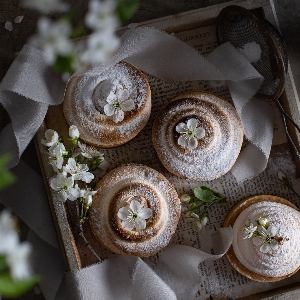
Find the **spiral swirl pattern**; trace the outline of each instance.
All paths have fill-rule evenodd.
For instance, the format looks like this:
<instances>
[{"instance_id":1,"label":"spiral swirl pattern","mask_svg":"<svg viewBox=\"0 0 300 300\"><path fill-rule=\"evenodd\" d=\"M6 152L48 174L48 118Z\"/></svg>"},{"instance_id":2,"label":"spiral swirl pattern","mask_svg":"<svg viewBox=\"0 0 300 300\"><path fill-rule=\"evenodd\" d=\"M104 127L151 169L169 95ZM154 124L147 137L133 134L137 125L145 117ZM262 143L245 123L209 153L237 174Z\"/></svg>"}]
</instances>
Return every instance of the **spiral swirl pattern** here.
<instances>
[{"instance_id":1,"label":"spiral swirl pattern","mask_svg":"<svg viewBox=\"0 0 300 300\"><path fill-rule=\"evenodd\" d=\"M201 181L206 181L215 179L223 175L229 171L233 165L240 151L243 139L243 131L241 122L233 106L227 102L212 94L201 92L188 92L178 96L167 104L156 117L153 127L152 134L153 143L159 158L168 171L180 177L192 180ZM178 144L179 135L175 129L179 123L184 122L192 118L197 119L199 126L205 129L205 137L198 141L198 146L194 149L185 149Z\"/></svg>"}]
</instances>

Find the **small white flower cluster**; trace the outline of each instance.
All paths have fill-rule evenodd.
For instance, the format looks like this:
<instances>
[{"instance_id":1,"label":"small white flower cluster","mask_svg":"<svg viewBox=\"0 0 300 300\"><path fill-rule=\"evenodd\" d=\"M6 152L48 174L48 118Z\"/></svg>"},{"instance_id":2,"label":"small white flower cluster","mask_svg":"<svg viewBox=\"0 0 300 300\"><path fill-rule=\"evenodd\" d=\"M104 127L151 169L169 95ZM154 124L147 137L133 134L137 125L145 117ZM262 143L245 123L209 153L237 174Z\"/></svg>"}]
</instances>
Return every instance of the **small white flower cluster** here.
<instances>
[{"instance_id":1,"label":"small white flower cluster","mask_svg":"<svg viewBox=\"0 0 300 300\"><path fill-rule=\"evenodd\" d=\"M202 139L204 138L206 133L204 128L200 127L196 127L198 126L198 120L194 118L187 120L187 123L182 123L184 122L179 123L176 127L176 132L180 133L180 137L178 139L178 144L182 147L191 150L195 149L198 145L198 140Z\"/></svg>"},{"instance_id":2,"label":"small white flower cluster","mask_svg":"<svg viewBox=\"0 0 300 300\"><path fill-rule=\"evenodd\" d=\"M89 5L89 10L85 18L85 25L94 31L88 38L83 51L81 43L77 48L71 41L70 37L72 33L71 23L65 18L57 21L53 21L49 18L45 17L40 18L37 25L37 34L30 38L30 44L44 51L44 56L47 63L51 65L55 63L58 56L62 56L71 57L72 63L72 68L74 70L80 66L93 65L106 62L113 54L119 46L119 40L115 34L116 29L119 24L118 20L115 14L116 5L115 0L90 0ZM59 0L27 0L23 2L24 6L37 10L45 14L52 13L61 13L67 11L69 6Z\"/></svg>"},{"instance_id":3,"label":"small white flower cluster","mask_svg":"<svg viewBox=\"0 0 300 300\"><path fill-rule=\"evenodd\" d=\"M69 127L69 134L72 145L72 149L67 151L57 132L49 128L45 133L45 139L40 142L48 147L49 162L53 169L58 174L50 179L50 185L52 189L58 192L58 196L61 201L65 201L68 199L72 201L80 199L82 206L84 219L88 209L92 202L92 197L96 192L87 187L83 189L81 188L82 184L79 186L77 182L90 183L94 178L94 174L90 172L99 169L102 175L105 173L109 166L108 162L104 159L104 154L99 151L95 147L89 146L78 141L80 135L77 127L73 125Z\"/></svg>"},{"instance_id":4,"label":"small white flower cluster","mask_svg":"<svg viewBox=\"0 0 300 300\"><path fill-rule=\"evenodd\" d=\"M149 208L143 207L140 201L136 200L132 200L129 205L120 208L117 214L120 219L122 220L121 223L122 227L127 230L131 231L135 228L137 230L141 230L146 228L146 220L152 217L152 210Z\"/></svg>"},{"instance_id":5,"label":"small white flower cluster","mask_svg":"<svg viewBox=\"0 0 300 300\"><path fill-rule=\"evenodd\" d=\"M260 217L255 220L256 226L251 222L249 220L249 223L245 225L244 229L243 230L244 235L243 239L252 238L253 244L260 247L260 251L264 253L266 253L272 250L276 251L277 250L279 245L283 240L282 238L277 236L278 228L270 224L269 223L267 219L262 217Z\"/></svg>"},{"instance_id":6,"label":"small white flower cluster","mask_svg":"<svg viewBox=\"0 0 300 300\"><path fill-rule=\"evenodd\" d=\"M31 246L28 242L24 242L20 243L18 235L15 228L15 223L9 211L5 210L0 214L0 257L5 257L5 261L10 271L12 277L15 281L28 279L32 274L31 269L29 263L29 256L31 252Z\"/></svg>"}]
</instances>

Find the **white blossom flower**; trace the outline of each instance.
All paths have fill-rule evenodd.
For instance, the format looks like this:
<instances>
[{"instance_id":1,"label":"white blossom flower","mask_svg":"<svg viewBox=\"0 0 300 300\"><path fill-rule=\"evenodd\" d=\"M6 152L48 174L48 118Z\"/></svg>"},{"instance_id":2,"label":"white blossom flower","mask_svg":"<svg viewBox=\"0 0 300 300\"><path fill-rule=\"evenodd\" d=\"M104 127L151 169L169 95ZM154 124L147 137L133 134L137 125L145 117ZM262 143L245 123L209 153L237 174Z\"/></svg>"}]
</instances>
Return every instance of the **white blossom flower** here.
<instances>
[{"instance_id":1,"label":"white blossom flower","mask_svg":"<svg viewBox=\"0 0 300 300\"><path fill-rule=\"evenodd\" d=\"M78 141L78 146L79 148L74 151L73 157L75 157L79 155L80 154L84 157L91 159L99 157L103 157L104 160L104 154L99 151L98 149L93 146L89 146L85 144Z\"/></svg>"},{"instance_id":2,"label":"white blossom flower","mask_svg":"<svg viewBox=\"0 0 300 300\"><path fill-rule=\"evenodd\" d=\"M47 63L52 64L55 62L57 55L66 55L70 54L73 48L72 44L68 38L71 32L71 27L69 23L65 21L61 20L54 22L47 18L43 17L38 20L38 34L34 36L30 39L30 43L37 48L41 48L44 52L44 56Z\"/></svg>"},{"instance_id":3,"label":"white blossom flower","mask_svg":"<svg viewBox=\"0 0 300 300\"><path fill-rule=\"evenodd\" d=\"M29 259L28 259L32 249L30 244L28 242L24 242L20 244L19 244L15 247L8 253L7 254L7 264L9 265L12 277L16 280L23 280L31 276L31 269L29 265Z\"/></svg>"},{"instance_id":4,"label":"white blossom flower","mask_svg":"<svg viewBox=\"0 0 300 300\"><path fill-rule=\"evenodd\" d=\"M194 213L188 213L187 218L200 230L202 230L205 225L206 225L209 220L206 214L202 214L201 217L198 214Z\"/></svg>"},{"instance_id":5,"label":"white blossom flower","mask_svg":"<svg viewBox=\"0 0 300 300\"><path fill-rule=\"evenodd\" d=\"M81 190L80 193L80 197L84 199L86 205L89 206L92 204L92 199L93 195L97 193L97 191L93 191L89 189L85 189L87 190Z\"/></svg>"},{"instance_id":6,"label":"white blossom flower","mask_svg":"<svg viewBox=\"0 0 300 300\"><path fill-rule=\"evenodd\" d=\"M60 173L57 176L50 179L50 184L51 188L59 193L59 197L61 201L65 201L68 199L73 201L77 199L78 197L78 188L74 187L73 188L74 182L74 181L72 177L66 177L64 174Z\"/></svg>"},{"instance_id":7,"label":"white blossom flower","mask_svg":"<svg viewBox=\"0 0 300 300\"><path fill-rule=\"evenodd\" d=\"M81 59L83 63L90 64L94 65L107 62L112 56L118 47L120 43L119 38L115 34L113 30L107 29L108 30L103 30L92 33L88 38L87 43L87 49L81 54Z\"/></svg>"},{"instance_id":8,"label":"white blossom flower","mask_svg":"<svg viewBox=\"0 0 300 300\"><path fill-rule=\"evenodd\" d=\"M260 251L264 253L266 253L270 251L271 249L273 250L277 250L278 248L278 241L275 239L274 238L276 235L278 230L275 226L271 225L267 229L261 226L259 226L258 231L260 235L253 238L253 242L256 246L260 246Z\"/></svg>"},{"instance_id":9,"label":"white blossom flower","mask_svg":"<svg viewBox=\"0 0 300 300\"><path fill-rule=\"evenodd\" d=\"M92 29L98 30L99 29L112 28L116 28L119 24L114 12L116 8L116 4L115 1L111 0L104 0L100 1L96 0L91 0L89 3L89 8L88 12L85 17L85 21L86 25Z\"/></svg>"},{"instance_id":10,"label":"white blossom flower","mask_svg":"<svg viewBox=\"0 0 300 300\"><path fill-rule=\"evenodd\" d=\"M57 143L59 139L59 136L57 132L51 129L49 129L45 132L45 136L46 140L42 139L41 142L44 145L50 147Z\"/></svg>"},{"instance_id":11,"label":"white blossom flower","mask_svg":"<svg viewBox=\"0 0 300 300\"><path fill-rule=\"evenodd\" d=\"M176 127L176 132L180 133L180 137L178 139L178 144L184 148L187 148L191 150L196 148L198 144L198 140L204 138L205 134L205 130L201 127L197 127L198 123L198 120L194 118L187 120L187 123L180 122Z\"/></svg>"},{"instance_id":12,"label":"white blossom flower","mask_svg":"<svg viewBox=\"0 0 300 300\"><path fill-rule=\"evenodd\" d=\"M13 29L13 27L12 22L8 21L5 23L5 29L9 30L7 31L12 31Z\"/></svg>"},{"instance_id":13,"label":"white blossom flower","mask_svg":"<svg viewBox=\"0 0 300 300\"><path fill-rule=\"evenodd\" d=\"M135 227L137 231L138 230L145 229L146 227L146 220L152 217L152 210L149 208L143 208L141 203L140 202L136 200L132 200L129 206L127 206L120 208L117 215L122 221L121 223L123 228L130 231Z\"/></svg>"},{"instance_id":14,"label":"white blossom flower","mask_svg":"<svg viewBox=\"0 0 300 300\"><path fill-rule=\"evenodd\" d=\"M25 16L17 16L14 20L15 23L21 23L24 17Z\"/></svg>"},{"instance_id":15,"label":"white blossom flower","mask_svg":"<svg viewBox=\"0 0 300 300\"><path fill-rule=\"evenodd\" d=\"M65 150L66 152L64 144L60 143L56 144L55 144L49 148L48 152L49 154L49 162L52 166L55 172L59 172L59 171L62 167L64 161L63 154Z\"/></svg>"},{"instance_id":16,"label":"white blossom flower","mask_svg":"<svg viewBox=\"0 0 300 300\"><path fill-rule=\"evenodd\" d=\"M245 228L243 229L244 235L243 239L250 238L252 237L254 233L257 229L257 226L254 226L253 223L249 222L246 226L245 224Z\"/></svg>"},{"instance_id":17,"label":"white blossom flower","mask_svg":"<svg viewBox=\"0 0 300 300\"><path fill-rule=\"evenodd\" d=\"M188 194L183 194L180 198L181 201L184 202L189 202L191 200L191 196Z\"/></svg>"},{"instance_id":18,"label":"white blossom flower","mask_svg":"<svg viewBox=\"0 0 300 300\"><path fill-rule=\"evenodd\" d=\"M64 12L68 10L69 6L68 4L64 3L59 0L23 0L22 5L23 3L23 6L28 8L40 11L42 13L47 14L57 12Z\"/></svg>"},{"instance_id":19,"label":"white blossom flower","mask_svg":"<svg viewBox=\"0 0 300 300\"><path fill-rule=\"evenodd\" d=\"M69 135L71 138L72 139L78 139L80 135L79 131L77 127L78 126L73 125L69 127Z\"/></svg>"},{"instance_id":20,"label":"white blossom flower","mask_svg":"<svg viewBox=\"0 0 300 300\"><path fill-rule=\"evenodd\" d=\"M110 93L106 100L109 103L104 106L104 111L107 116L112 116L114 122L121 122L124 118L124 111L131 111L134 107L135 105L133 100L129 98L130 96L130 92L126 89L124 89L119 91L118 90L117 94L110 92Z\"/></svg>"},{"instance_id":21,"label":"white blossom flower","mask_svg":"<svg viewBox=\"0 0 300 300\"><path fill-rule=\"evenodd\" d=\"M256 223L261 226L265 227L268 223L268 220L266 218L260 217L258 219L257 217Z\"/></svg>"},{"instance_id":22,"label":"white blossom flower","mask_svg":"<svg viewBox=\"0 0 300 300\"><path fill-rule=\"evenodd\" d=\"M87 183L89 183L94 179L94 175L91 173L87 171L89 171L89 167L85 164L81 164L77 163L76 162L74 158L69 158L67 163L63 168L64 171L68 173L72 176L73 180L81 180Z\"/></svg>"}]
</instances>

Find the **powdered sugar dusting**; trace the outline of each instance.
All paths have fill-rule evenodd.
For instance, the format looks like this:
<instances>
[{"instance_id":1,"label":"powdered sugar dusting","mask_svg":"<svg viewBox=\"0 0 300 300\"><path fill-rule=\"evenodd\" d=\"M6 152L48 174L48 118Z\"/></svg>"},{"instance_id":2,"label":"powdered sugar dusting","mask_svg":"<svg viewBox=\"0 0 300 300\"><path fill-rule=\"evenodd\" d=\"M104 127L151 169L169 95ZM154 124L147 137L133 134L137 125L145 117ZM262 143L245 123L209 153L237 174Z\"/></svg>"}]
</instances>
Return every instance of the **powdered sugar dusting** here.
<instances>
[{"instance_id":1,"label":"powdered sugar dusting","mask_svg":"<svg viewBox=\"0 0 300 300\"><path fill-rule=\"evenodd\" d=\"M188 94L180 95L167 105L156 118L153 129L153 143L160 159L166 168L171 172L182 177L193 180L212 180L221 176L229 171L234 163L240 151L243 137L243 131L241 123L234 109L230 104L219 98L211 94L195 92ZM176 135L174 135L174 129L179 123L188 118L198 118L200 126L206 130L206 135L203 139L199 141L197 148L192 150L184 149L178 145Z\"/></svg>"},{"instance_id":2,"label":"powdered sugar dusting","mask_svg":"<svg viewBox=\"0 0 300 300\"><path fill-rule=\"evenodd\" d=\"M270 277L280 277L290 274L298 268L300 264L300 213L294 209L286 205L280 203L263 201L263 202L255 203L247 208L240 214L235 223L233 228L234 232L233 247L235 253L240 262L248 269L259 274ZM267 253L262 253L259 249L259 247L254 245L252 239L243 239L242 229L249 220L252 222L259 217L263 217L268 219L268 221L278 229L277 235L284 238L289 238L283 244L278 247L278 250L272 250Z\"/></svg>"},{"instance_id":3,"label":"powdered sugar dusting","mask_svg":"<svg viewBox=\"0 0 300 300\"><path fill-rule=\"evenodd\" d=\"M64 103L64 110L65 116L69 124L75 125L79 128L81 135L88 143L102 147L110 147L124 143L133 138L144 126L149 118L151 106L150 89L146 79L136 68L124 62L121 62L105 71L97 76L84 76L78 81L73 89L70 96L66 97ZM111 91L115 93L122 89L128 89L130 97L134 102L134 107L131 111L125 112L124 121L116 123L109 117L104 114L103 108L106 103L107 97Z\"/></svg>"}]
</instances>

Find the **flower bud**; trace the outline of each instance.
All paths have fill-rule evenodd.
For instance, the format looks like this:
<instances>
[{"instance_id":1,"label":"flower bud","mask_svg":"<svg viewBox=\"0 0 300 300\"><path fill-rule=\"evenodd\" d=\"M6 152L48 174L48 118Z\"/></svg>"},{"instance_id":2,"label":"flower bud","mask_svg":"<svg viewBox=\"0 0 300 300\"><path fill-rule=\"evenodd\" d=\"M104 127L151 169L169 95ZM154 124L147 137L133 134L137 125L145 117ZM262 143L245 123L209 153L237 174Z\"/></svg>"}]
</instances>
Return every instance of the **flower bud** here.
<instances>
[{"instance_id":1,"label":"flower bud","mask_svg":"<svg viewBox=\"0 0 300 300\"><path fill-rule=\"evenodd\" d=\"M69 135L71 138L72 139L78 139L80 135L78 128L74 125L72 125L71 127L70 125L69 131Z\"/></svg>"},{"instance_id":2,"label":"flower bud","mask_svg":"<svg viewBox=\"0 0 300 300\"><path fill-rule=\"evenodd\" d=\"M191 200L191 196L188 194L183 194L180 198L181 201L185 203L185 202L189 202Z\"/></svg>"},{"instance_id":3,"label":"flower bud","mask_svg":"<svg viewBox=\"0 0 300 300\"><path fill-rule=\"evenodd\" d=\"M92 195L88 195L85 199L85 203L88 207L89 206L92 204Z\"/></svg>"},{"instance_id":4,"label":"flower bud","mask_svg":"<svg viewBox=\"0 0 300 300\"><path fill-rule=\"evenodd\" d=\"M258 225L265 227L267 225L268 221L266 218L260 217L256 220L256 221Z\"/></svg>"}]
</instances>

